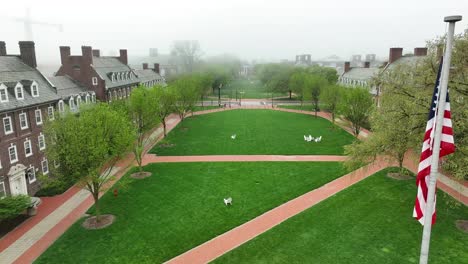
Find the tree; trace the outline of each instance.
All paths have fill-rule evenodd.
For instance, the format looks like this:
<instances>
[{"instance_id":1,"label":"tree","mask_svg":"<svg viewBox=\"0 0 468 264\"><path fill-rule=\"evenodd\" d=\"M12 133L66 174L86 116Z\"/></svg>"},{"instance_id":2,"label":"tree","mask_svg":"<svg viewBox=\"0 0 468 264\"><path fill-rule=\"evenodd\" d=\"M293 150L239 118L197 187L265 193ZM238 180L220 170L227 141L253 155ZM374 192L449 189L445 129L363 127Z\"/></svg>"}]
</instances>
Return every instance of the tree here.
<instances>
[{"instance_id":1,"label":"tree","mask_svg":"<svg viewBox=\"0 0 468 264\"><path fill-rule=\"evenodd\" d=\"M173 43L172 52L175 55L181 58L184 64L185 70L190 73L193 71L194 65L194 64L198 62L202 54L199 42L196 40L179 40L181 41L176 41Z\"/></svg>"},{"instance_id":2,"label":"tree","mask_svg":"<svg viewBox=\"0 0 468 264\"><path fill-rule=\"evenodd\" d=\"M372 112L373 108L373 101L371 95L368 90L364 88L357 87L353 88L345 89L342 98L339 105L340 112L347 120L351 122L351 127L353 132L356 137L358 136L362 126L368 123L369 116Z\"/></svg>"},{"instance_id":3,"label":"tree","mask_svg":"<svg viewBox=\"0 0 468 264\"><path fill-rule=\"evenodd\" d=\"M331 113L332 117L332 121L334 124L338 105L341 98L342 90L343 88L337 85L327 85L321 92L320 96L320 100L324 105L326 110Z\"/></svg>"},{"instance_id":4,"label":"tree","mask_svg":"<svg viewBox=\"0 0 468 264\"><path fill-rule=\"evenodd\" d=\"M319 105L320 93L321 91L327 84L326 80L319 76L315 75L307 75L307 76L304 83L303 89L303 93L304 99L309 99L311 100L313 105L314 105L315 115L316 116L319 109Z\"/></svg>"},{"instance_id":5,"label":"tree","mask_svg":"<svg viewBox=\"0 0 468 264\"><path fill-rule=\"evenodd\" d=\"M167 134L167 129L166 118L173 112L175 105L176 100L176 96L172 90L173 89L169 89L159 86L151 88L150 92L152 93L151 98L154 98L155 102L155 114L159 121L163 126L163 130L164 138Z\"/></svg>"},{"instance_id":6,"label":"tree","mask_svg":"<svg viewBox=\"0 0 468 264\"><path fill-rule=\"evenodd\" d=\"M140 86L132 91L129 101L129 115L136 132L136 141L133 150L138 166L140 172L143 172L142 161L144 151L144 147L146 144L149 137L146 136L147 132L154 128L158 121L157 116L153 114L157 108L156 104L157 102L148 89L143 86Z\"/></svg>"},{"instance_id":7,"label":"tree","mask_svg":"<svg viewBox=\"0 0 468 264\"><path fill-rule=\"evenodd\" d=\"M306 77L307 79L307 75L305 72L296 70L291 76L289 80L289 86L292 92L294 92L301 100L301 106L304 98L303 94L305 83Z\"/></svg>"},{"instance_id":8,"label":"tree","mask_svg":"<svg viewBox=\"0 0 468 264\"><path fill-rule=\"evenodd\" d=\"M114 178L111 174L113 168L121 156L127 152L131 147L135 137L135 133L132 126L126 117L106 104L101 103L89 108L82 107L78 116L70 113L57 116L56 121L51 121L46 123L44 128L47 145L46 154L49 159L57 162L60 166L51 166L53 173L72 178L83 188L91 192L94 200L96 219L98 223L100 220L99 193L104 189L106 184Z\"/></svg>"},{"instance_id":9,"label":"tree","mask_svg":"<svg viewBox=\"0 0 468 264\"><path fill-rule=\"evenodd\" d=\"M197 101L199 97L199 90L196 81L190 76L185 76L178 79L169 85L169 89L173 92L176 97L174 107L175 112L179 115L181 121L183 121L187 113L191 112L194 108Z\"/></svg>"},{"instance_id":10,"label":"tree","mask_svg":"<svg viewBox=\"0 0 468 264\"><path fill-rule=\"evenodd\" d=\"M309 74L319 76L324 79L330 84L336 84L338 80L338 76L337 72L334 68L326 67L315 65L312 66L307 68L306 70Z\"/></svg>"}]
</instances>

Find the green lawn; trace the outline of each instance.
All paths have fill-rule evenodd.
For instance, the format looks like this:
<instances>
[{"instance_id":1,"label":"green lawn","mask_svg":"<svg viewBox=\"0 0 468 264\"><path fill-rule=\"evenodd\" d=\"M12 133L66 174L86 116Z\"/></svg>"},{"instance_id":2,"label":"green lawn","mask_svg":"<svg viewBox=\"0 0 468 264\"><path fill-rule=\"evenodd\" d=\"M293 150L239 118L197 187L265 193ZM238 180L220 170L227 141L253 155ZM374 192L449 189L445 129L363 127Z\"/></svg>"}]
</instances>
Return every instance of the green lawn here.
<instances>
[{"instance_id":1,"label":"green lawn","mask_svg":"<svg viewBox=\"0 0 468 264\"><path fill-rule=\"evenodd\" d=\"M180 254L257 216L277 206L298 196L321 186L345 173L341 164L334 162L245 162L241 163L176 163L150 164L144 169L153 173L151 177L141 180L133 180L125 190L120 190L116 199L110 190L100 201L103 212L116 215L116 223L105 229L88 231L81 227L82 219L76 223L49 248L35 263L160 263ZM229 207L224 206L223 199L229 196L233 197L233 205Z\"/></svg>"},{"instance_id":2,"label":"green lawn","mask_svg":"<svg viewBox=\"0 0 468 264\"><path fill-rule=\"evenodd\" d=\"M271 98L272 94L262 85L260 81L255 80L237 79L239 80L234 80L220 90L222 99L232 98L235 100L237 92L237 98L248 99L254 99ZM287 96L287 93L273 93L273 97ZM212 95L217 99L218 93L218 89L215 89Z\"/></svg>"},{"instance_id":3,"label":"green lawn","mask_svg":"<svg viewBox=\"0 0 468 264\"><path fill-rule=\"evenodd\" d=\"M269 154L298 155L302 154L333 155L342 155L344 145L350 144L355 139L350 134L323 118L300 114L268 110L232 110L187 118L168 134L168 137L153 148L151 152L160 155L206 155ZM305 142L303 136L310 134L315 137L322 136L322 141L318 143L312 142ZM230 139L233 134L237 135L235 140Z\"/></svg>"},{"instance_id":4,"label":"green lawn","mask_svg":"<svg viewBox=\"0 0 468 264\"><path fill-rule=\"evenodd\" d=\"M418 263L421 237L422 233L422 226L412 218L412 213L416 190L414 180L404 181L393 180L385 176L386 172L382 171L375 175L343 191L319 204L292 218L271 230L217 259L215 263L354 263L358 264L391 263ZM468 263L468 235L455 228L454 221L458 219L468 219L468 207L461 205L456 208L448 206L455 203L453 199L438 191L438 220L433 228L430 253L430 263Z\"/></svg>"},{"instance_id":5,"label":"green lawn","mask_svg":"<svg viewBox=\"0 0 468 264\"><path fill-rule=\"evenodd\" d=\"M198 111L209 110L221 108L219 106L215 105L211 106L213 105L205 105L203 106L195 106L194 111L194 112Z\"/></svg>"},{"instance_id":6,"label":"green lawn","mask_svg":"<svg viewBox=\"0 0 468 264\"><path fill-rule=\"evenodd\" d=\"M311 104L303 104L302 106L300 105L278 105L279 108L291 109L307 111L315 111L315 109L313 105ZM319 106L320 108L320 103Z\"/></svg>"}]
</instances>

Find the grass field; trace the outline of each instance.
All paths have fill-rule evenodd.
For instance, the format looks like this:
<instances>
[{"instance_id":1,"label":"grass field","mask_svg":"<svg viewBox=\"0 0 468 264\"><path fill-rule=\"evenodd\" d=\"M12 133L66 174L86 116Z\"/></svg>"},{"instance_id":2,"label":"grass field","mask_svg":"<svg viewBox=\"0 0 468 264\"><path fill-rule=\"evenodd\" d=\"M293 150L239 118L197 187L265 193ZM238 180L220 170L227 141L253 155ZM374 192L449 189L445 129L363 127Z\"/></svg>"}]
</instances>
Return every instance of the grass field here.
<instances>
[{"instance_id":1,"label":"grass field","mask_svg":"<svg viewBox=\"0 0 468 264\"><path fill-rule=\"evenodd\" d=\"M191 117L185 120L169 133L167 138L162 141L150 151L159 155L206 155L267 154L298 155L302 154L331 155L342 155L344 145L350 144L355 139L350 134L325 119L307 115L268 110L234 110ZM305 142L303 136L310 134L315 137L322 136L322 141L318 143L312 142ZM232 134L236 134L236 140L231 139Z\"/></svg>"},{"instance_id":2,"label":"grass field","mask_svg":"<svg viewBox=\"0 0 468 264\"><path fill-rule=\"evenodd\" d=\"M194 111L194 112L198 111L209 110L216 109L220 108L220 107L216 105L217 106L206 105L204 106L195 106Z\"/></svg>"},{"instance_id":3,"label":"grass field","mask_svg":"<svg viewBox=\"0 0 468 264\"><path fill-rule=\"evenodd\" d=\"M391 263L419 263L419 255L422 227L417 221L412 218L412 212L416 191L414 180L400 181L385 177L386 171L381 171L375 175L345 190L296 216L258 237L217 259L215 263L354 263L358 264ZM460 219L468 219L468 207L461 205L456 208L448 206L455 203L453 199L438 191L438 217L437 222L433 228L429 263L468 263L468 235L455 228L454 221Z\"/></svg>"},{"instance_id":4,"label":"grass field","mask_svg":"<svg viewBox=\"0 0 468 264\"><path fill-rule=\"evenodd\" d=\"M120 190L117 199L108 191L101 199L101 206L103 213L110 213L116 216L116 222L109 227L101 230L86 230L81 227L82 220L77 222L49 248L35 263L161 263L241 224L277 206L298 196L321 186L346 173L339 162L255 162L253 163L168 163L150 164L144 169L153 173L151 177L141 180L133 180L124 190ZM223 199L229 196L233 197L233 205L229 207L224 206Z\"/></svg>"},{"instance_id":5,"label":"grass field","mask_svg":"<svg viewBox=\"0 0 468 264\"><path fill-rule=\"evenodd\" d=\"M237 94L237 98L248 99L254 99L271 98L272 94L263 86L260 81L256 80L252 80L238 79L239 80L234 80L220 90L221 95L224 99L231 98L235 99ZM273 97L282 97L282 96L286 97L288 95L285 93L273 93ZM218 91L216 88L212 96L218 98Z\"/></svg>"}]
</instances>

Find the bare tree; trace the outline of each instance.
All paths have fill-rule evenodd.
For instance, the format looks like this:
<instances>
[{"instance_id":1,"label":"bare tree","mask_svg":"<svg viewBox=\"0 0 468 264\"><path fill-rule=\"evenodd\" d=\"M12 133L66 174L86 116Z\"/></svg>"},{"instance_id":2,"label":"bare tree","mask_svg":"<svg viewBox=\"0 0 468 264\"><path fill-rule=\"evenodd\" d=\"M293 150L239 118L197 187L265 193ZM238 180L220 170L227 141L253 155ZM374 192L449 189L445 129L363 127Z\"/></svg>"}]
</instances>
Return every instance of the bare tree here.
<instances>
[{"instance_id":1,"label":"bare tree","mask_svg":"<svg viewBox=\"0 0 468 264\"><path fill-rule=\"evenodd\" d=\"M184 65L186 71L188 72L192 72L194 64L198 62L202 54L199 42L196 40L182 40L178 41L173 42L172 53L173 54L181 58Z\"/></svg>"}]
</instances>

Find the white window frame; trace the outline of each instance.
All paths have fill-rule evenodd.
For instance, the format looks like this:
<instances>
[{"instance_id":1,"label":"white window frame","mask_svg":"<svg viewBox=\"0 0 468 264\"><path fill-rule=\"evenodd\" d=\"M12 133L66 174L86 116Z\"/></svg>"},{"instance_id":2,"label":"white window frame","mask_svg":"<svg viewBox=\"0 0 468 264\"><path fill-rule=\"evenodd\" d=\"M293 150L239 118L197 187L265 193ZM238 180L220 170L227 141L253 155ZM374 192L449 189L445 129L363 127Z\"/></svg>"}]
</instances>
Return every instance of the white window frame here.
<instances>
[{"instance_id":1,"label":"white window frame","mask_svg":"<svg viewBox=\"0 0 468 264\"><path fill-rule=\"evenodd\" d=\"M3 189L3 196L0 196L0 199L6 197L6 192L5 185L4 181L0 181L0 190Z\"/></svg>"},{"instance_id":2,"label":"white window frame","mask_svg":"<svg viewBox=\"0 0 468 264\"><path fill-rule=\"evenodd\" d=\"M76 101L76 105L77 111L80 107L81 103L82 100L80 95L78 96L77 97Z\"/></svg>"},{"instance_id":3,"label":"white window frame","mask_svg":"<svg viewBox=\"0 0 468 264\"><path fill-rule=\"evenodd\" d=\"M90 96L88 92L85 97L85 102L86 104L90 103Z\"/></svg>"},{"instance_id":4,"label":"white window frame","mask_svg":"<svg viewBox=\"0 0 468 264\"><path fill-rule=\"evenodd\" d=\"M29 127L27 117L27 113L25 112L23 112L19 114L19 119L21 130L28 129ZM25 126L23 126L22 121L22 117L24 117L24 120Z\"/></svg>"},{"instance_id":5,"label":"white window frame","mask_svg":"<svg viewBox=\"0 0 468 264\"><path fill-rule=\"evenodd\" d=\"M14 163L18 162L18 155L16 145L12 144L11 145L8 149L9 158L10 160L10 164L14 164ZM11 150L12 148L14 151L14 153L15 159L12 159Z\"/></svg>"},{"instance_id":6,"label":"white window frame","mask_svg":"<svg viewBox=\"0 0 468 264\"><path fill-rule=\"evenodd\" d=\"M47 159L44 158L41 162L42 171L44 175L47 175L49 172L48 162ZM46 169L46 170L43 169L47 168ZM45 163L45 167L44 165Z\"/></svg>"},{"instance_id":7,"label":"white window frame","mask_svg":"<svg viewBox=\"0 0 468 264\"><path fill-rule=\"evenodd\" d=\"M7 88L4 84L0 84L0 102L8 102L9 100L8 96L8 92ZM4 95L4 99L2 98L3 96L1 95Z\"/></svg>"},{"instance_id":8,"label":"white window frame","mask_svg":"<svg viewBox=\"0 0 468 264\"><path fill-rule=\"evenodd\" d=\"M41 109L36 109L35 112L35 117L36 123L37 125L41 125L43 124L42 113Z\"/></svg>"},{"instance_id":9,"label":"white window frame","mask_svg":"<svg viewBox=\"0 0 468 264\"><path fill-rule=\"evenodd\" d=\"M98 81L97 77L92 77L92 84L96 86L97 84L98 86Z\"/></svg>"},{"instance_id":10,"label":"white window frame","mask_svg":"<svg viewBox=\"0 0 468 264\"><path fill-rule=\"evenodd\" d=\"M96 96L94 92L91 97L91 100L94 104L96 101Z\"/></svg>"},{"instance_id":11,"label":"white window frame","mask_svg":"<svg viewBox=\"0 0 468 264\"><path fill-rule=\"evenodd\" d=\"M31 165L30 165L29 169L26 171L32 171L33 180L32 178L32 181L28 174L26 175L28 179L28 181L30 184L35 182L37 180L36 176L35 167Z\"/></svg>"},{"instance_id":12,"label":"white window frame","mask_svg":"<svg viewBox=\"0 0 468 264\"><path fill-rule=\"evenodd\" d=\"M46 148L46 144L44 135L41 132L40 135L38 137L38 142L39 150L44 150Z\"/></svg>"},{"instance_id":13,"label":"white window frame","mask_svg":"<svg viewBox=\"0 0 468 264\"><path fill-rule=\"evenodd\" d=\"M25 157L29 157L33 155L32 146L31 140L27 138L24 142L24 145ZM29 146L29 148L30 152L28 154L27 149L28 149L27 146Z\"/></svg>"},{"instance_id":14,"label":"white window frame","mask_svg":"<svg viewBox=\"0 0 468 264\"><path fill-rule=\"evenodd\" d=\"M47 109L47 112L49 120L54 120L55 118L55 116L54 111L55 111L53 106L49 106Z\"/></svg>"},{"instance_id":15,"label":"white window frame","mask_svg":"<svg viewBox=\"0 0 468 264\"><path fill-rule=\"evenodd\" d=\"M5 135L8 135L13 133L14 132L11 116L7 116L3 118L3 122L4 130ZM8 121L10 127L10 130L7 131L6 127L5 120L9 120Z\"/></svg>"},{"instance_id":16,"label":"white window frame","mask_svg":"<svg viewBox=\"0 0 468 264\"><path fill-rule=\"evenodd\" d=\"M71 111L75 111L76 107L75 105L74 98L72 97L70 97L69 102L69 106Z\"/></svg>"},{"instance_id":17,"label":"white window frame","mask_svg":"<svg viewBox=\"0 0 468 264\"><path fill-rule=\"evenodd\" d=\"M15 95L17 100L23 100L24 98L24 92L22 84L18 83L15 87ZM18 95L20 94L21 96Z\"/></svg>"},{"instance_id":18,"label":"white window frame","mask_svg":"<svg viewBox=\"0 0 468 264\"><path fill-rule=\"evenodd\" d=\"M31 85L31 93L32 97L39 97L39 88L38 84L34 81Z\"/></svg>"},{"instance_id":19,"label":"white window frame","mask_svg":"<svg viewBox=\"0 0 468 264\"><path fill-rule=\"evenodd\" d=\"M64 101L63 100L59 100L58 105L58 111L62 113L63 113L65 109L64 105Z\"/></svg>"}]
</instances>

